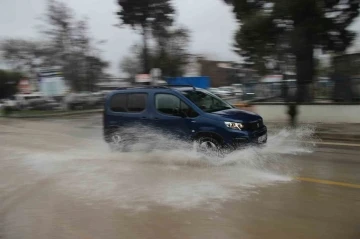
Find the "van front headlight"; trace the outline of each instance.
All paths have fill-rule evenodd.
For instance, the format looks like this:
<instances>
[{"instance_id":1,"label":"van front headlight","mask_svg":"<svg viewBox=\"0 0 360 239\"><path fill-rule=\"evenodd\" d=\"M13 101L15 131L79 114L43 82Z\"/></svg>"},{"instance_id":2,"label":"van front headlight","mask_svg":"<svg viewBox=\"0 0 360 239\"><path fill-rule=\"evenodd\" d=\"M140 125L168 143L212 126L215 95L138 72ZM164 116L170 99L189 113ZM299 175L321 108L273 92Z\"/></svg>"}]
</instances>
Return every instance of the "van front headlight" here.
<instances>
[{"instance_id":1,"label":"van front headlight","mask_svg":"<svg viewBox=\"0 0 360 239\"><path fill-rule=\"evenodd\" d=\"M242 123L230 122L224 122L227 127L232 129L241 130L245 127L244 126Z\"/></svg>"}]
</instances>

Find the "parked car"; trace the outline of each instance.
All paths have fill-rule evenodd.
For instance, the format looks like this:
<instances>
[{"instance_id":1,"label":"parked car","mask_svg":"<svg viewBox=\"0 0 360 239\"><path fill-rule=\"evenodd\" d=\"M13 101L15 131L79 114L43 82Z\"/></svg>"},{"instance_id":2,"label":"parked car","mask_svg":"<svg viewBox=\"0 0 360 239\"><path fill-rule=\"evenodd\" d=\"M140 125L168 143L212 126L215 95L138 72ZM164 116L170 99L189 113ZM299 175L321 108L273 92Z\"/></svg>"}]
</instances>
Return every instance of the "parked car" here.
<instances>
[{"instance_id":1,"label":"parked car","mask_svg":"<svg viewBox=\"0 0 360 239\"><path fill-rule=\"evenodd\" d=\"M93 109L97 107L102 106L104 102L105 96L104 92L100 91L101 92L88 92L70 93L64 97L63 102L65 106L65 108L72 110L77 109Z\"/></svg>"},{"instance_id":2,"label":"parked car","mask_svg":"<svg viewBox=\"0 0 360 239\"><path fill-rule=\"evenodd\" d=\"M220 89L220 90L228 92L230 95L233 95L235 90L234 87L228 86L223 86L218 88Z\"/></svg>"},{"instance_id":3,"label":"parked car","mask_svg":"<svg viewBox=\"0 0 360 239\"><path fill-rule=\"evenodd\" d=\"M127 146L142 138L143 134L136 132L129 133L129 132L124 133L126 128L139 125L154 128L160 131L169 132L175 137L185 140L198 142L201 148L205 148L208 150L217 150L227 148L233 149L248 143L263 144L267 142L267 129L263 121L262 117L254 113L241 110L236 108L225 101L206 90L202 89L185 86L181 87L158 87L148 87L126 88L114 91L107 96L104 107L103 124L104 139L111 145Z\"/></svg>"},{"instance_id":4,"label":"parked car","mask_svg":"<svg viewBox=\"0 0 360 239\"><path fill-rule=\"evenodd\" d=\"M27 94L17 94L14 96L16 101L17 107L20 109L28 109L30 105L40 101L43 101L45 98L43 94L36 92L35 93Z\"/></svg>"},{"instance_id":5,"label":"parked car","mask_svg":"<svg viewBox=\"0 0 360 239\"><path fill-rule=\"evenodd\" d=\"M222 86L224 87L219 87L220 96L224 98L231 97L235 95L234 90L234 88L226 86Z\"/></svg>"},{"instance_id":6,"label":"parked car","mask_svg":"<svg viewBox=\"0 0 360 239\"><path fill-rule=\"evenodd\" d=\"M10 97L7 99L3 100L3 108L9 108L7 109L17 110L18 108L18 103L13 95L12 97Z\"/></svg>"},{"instance_id":7,"label":"parked car","mask_svg":"<svg viewBox=\"0 0 360 239\"><path fill-rule=\"evenodd\" d=\"M0 115L1 113L1 112L4 108L4 101L2 98L0 101Z\"/></svg>"},{"instance_id":8,"label":"parked car","mask_svg":"<svg viewBox=\"0 0 360 239\"><path fill-rule=\"evenodd\" d=\"M82 109L89 108L90 102L89 98L89 94L85 92L82 92L78 93L70 93L64 97L64 104L65 104L67 109L73 110L78 109Z\"/></svg>"},{"instance_id":9,"label":"parked car","mask_svg":"<svg viewBox=\"0 0 360 239\"><path fill-rule=\"evenodd\" d=\"M93 92L92 91L91 96L89 99L89 103L92 107L96 107L102 105L104 102L104 96L102 92Z\"/></svg>"},{"instance_id":10,"label":"parked car","mask_svg":"<svg viewBox=\"0 0 360 239\"><path fill-rule=\"evenodd\" d=\"M218 95L216 96L220 96L220 92L219 94L220 90L218 88L212 87L213 88L208 88L208 91L212 93L213 94Z\"/></svg>"},{"instance_id":11,"label":"parked car","mask_svg":"<svg viewBox=\"0 0 360 239\"><path fill-rule=\"evenodd\" d=\"M209 91L215 95L222 98L227 98L231 96L232 94L231 92L227 90L220 87L221 88L209 88Z\"/></svg>"},{"instance_id":12,"label":"parked car","mask_svg":"<svg viewBox=\"0 0 360 239\"><path fill-rule=\"evenodd\" d=\"M42 99L35 99L28 102L26 109L31 110L52 110L59 109L60 107L60 103L50 98L46 98Z\"/></svg>"},{"instance_id":13,"label":"parked car","mask_svg":"<svg viewBox=\"0 0 360 239\"><path fill-rule=\"evenodd\" d=\"M5 114L9 113L13 111L18 111L19 109L18 104L14 96L10 97L6 99L3 99L1 105L1 111L5 113Z\"/></svg>"},{"instance_id":14,"label":"parked car","mask_svg":"<svg viewBox=\"0 0 360 239\"><path fill-rule=\"evenodd\" d=\"M243 85L241 84L232 84L233 89L234 89L233 91L235 95L235 96L240 97L242 97L244 94Z\"/></svg>"}]
</instances>

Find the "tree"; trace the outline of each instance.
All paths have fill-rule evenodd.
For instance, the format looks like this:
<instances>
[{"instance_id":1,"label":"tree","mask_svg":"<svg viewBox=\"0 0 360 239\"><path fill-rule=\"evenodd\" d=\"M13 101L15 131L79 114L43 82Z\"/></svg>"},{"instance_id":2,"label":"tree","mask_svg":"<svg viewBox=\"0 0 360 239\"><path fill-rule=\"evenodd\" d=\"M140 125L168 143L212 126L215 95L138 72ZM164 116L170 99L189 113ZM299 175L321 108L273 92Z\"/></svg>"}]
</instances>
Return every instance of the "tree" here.
<instances>
[{"instance_id":1,"label":"tree","mask_svg":"<svg viewBox=\"0 0 360 239\"><path fill-rule=\"evenodd\" d=\"M74 18L74 12L63 2L55 0L48 0L48 4L43 20L43 25L41 28L41 32L46 40L47 39L51 46L53 58L55 62L55 64L64 65L67 61L74 43L74 33L76 33L75 29L77 24L76 20Z\"/></svg>"},{"instance_id":2,"label":"tree","mask_svg":"<svg viewBox=\"0 0 360 239\"><path fill-rule=\"evenodd\" d=\"M143 73L149 73L150 68L149 63L148 40L152 31L156 31L172 24L175 11L170 2L170 0L140 0L136 1L126 0L118 0L118 4L120 5L121 9L117 14L121 20L123 24L130 26L135 30L140 30L143 40L143 56L142 60L143 68Z\"/></svg>"},{"instance_id":3,"label":"tree","mask_svg":"<svg viewBox=\"0 0 360 239\"><path fill-rule=\"evenodd\" d=\"M62 71L65 79L74 90L93 90L95 85L103 76L105 69L110 65L100 57L100 51L94 41L90 36L88 24L86 19L76 20L73 12L65 3L55 0L49 0L47 8L41 29L41 33L43 37L43 41L32 41L20 39L8 39L1 43L1 47L3 59L14 69L29 74L33 77L36 75L37 67L59 66L62 67Z\"/></svg>"},{"instance_id":4,"label":"tree","mask_svg":"<svg viewBox=\"0 0 360 239\"><path fill-rule=\"evenodd\" d=\"M130 53L131 54L124 57L123 58L120 63L120 70L128 75L127 76L127 77L131 83L132 82L134 81L136 75L140 73L142 69L143 47L139 44L134 44L131 48Z\"/></svg>"},{"instance_id":5,"label":"tree","mask_svg":"<svg viewBox=\"0 0 360 239\"><path fill-rule=\"evenodd\" d=\"M184 66L186 66L188 62L188 55L189 57L188 48L190 38L189 34L189 30L183 27L178 28L170 28L164 29L155 36L157 44L153 57L153 67L160 68L164 76L181 76L184 71Z\"/></svg>"},{"instance_id":6,"label":"tree","mask_svg":"<svg viewBox=\"0 0 360 239\"><path fill-rule=\"evenodd\" d=\"M245 57L247 61L260 63L266 61L266 59L277 57L279 49L285 49L285 52L290 53L295 56L298 88L298 94L297 101L301 102L306 101L311 99L309 87L313 80L315 64L314 59L314 50L319 49L325 52L344 52L347 47L351 44L356 34L347 29L348 27L359 14L359 0L353 0L270 0L266 1L262 0L223 0L227 3L233 5L233 11L240 23L240 29L237 33L235 39L235 46L238 53Z\"/></svg>"},{"instance_id":7,"label":"tree","mask_svg":"<svg viewBox=\"0 0 360 239\"><path fill-rule=\"evenodd\" d=\"M315 59L315 75L318 77L329 77L333 68L332 63L331 61L325 61L324 59L316 58Z\"/></svg>"},{"instance_id":8,"label":"tree","mask_svg":"<svg viewBox=\"0 0 360 239\"><path fill-rule=\"evenodd\" d=\"M43 34L44 38L48 40L52 54L52 59L49 59L52 65L62 66L64 77L74 90L78 91L86 89L88 87L84 87L86 78L86 64L85 60L90 48L90 42L91 40L88 34L88 28L86 20L76 20L74 12L63 2L55 0L49 0L46 12L43 19L43 25L40 32Z\"/></svg>"},{"instance_id":9,"label":"tree","mask_svg":"<svg viewBox=\"0 0 360 239\"><path fill-rule=\"evenodd\" d=\"M98 83L101 79L105 78L104 68L105 70L109 65L110 64L106 61L102 60L99 56L93 55L87 55L85 61L87 65L86 68L87 68L86 73L87 73L86 78L86 86L85 84L83 88L84 88L90 91L94 91L96 83Z\"/></svg>"},{"instance_id":10,"label":"tree","mask_svg":"<svg viewBox=\"0 0 360 239\"><path fill-rule=\"evenodd\" d=\"M176 27L168 27L156 32L154 36L156 44L152 48L148 49L148 56L149 66L152 68L161 68L163 76L181 76L184 71L184 66L187 65L189 55L187 50L189 42L189 31L183 27L178 28ZM130 79L132 79L141 72L141 65L143 57L143 46L136 44L131 48L131 54L123 58L120 64L120 68L123 72L127 73Z\"/></svg>"},{"instance_id":11,"label":"tree","mask_svg":"<svg viewBox=\"0 0 360 239\"><path fill-rule=\"evenodd\" d=\"M5 98L7 98L13 95L17 92L17 86L22 77L22 74L18 72L0 70L0 99Z\"/></svg>"},{"instance_id":12,"label":"tree","mask_svg":"<svg viewBox=\"0 0 360 239\"><path fill-rule=\"evenodd\" d=\"M31 74L35 74L36 68L39 65L41 65L47 52L46 44L44 42L27 40L19 39L7 39L1 42L0 49L2 53L2 57L4 61L8 63L11 68L16 71L25 72Z\"/></svg>"}]
</instances>

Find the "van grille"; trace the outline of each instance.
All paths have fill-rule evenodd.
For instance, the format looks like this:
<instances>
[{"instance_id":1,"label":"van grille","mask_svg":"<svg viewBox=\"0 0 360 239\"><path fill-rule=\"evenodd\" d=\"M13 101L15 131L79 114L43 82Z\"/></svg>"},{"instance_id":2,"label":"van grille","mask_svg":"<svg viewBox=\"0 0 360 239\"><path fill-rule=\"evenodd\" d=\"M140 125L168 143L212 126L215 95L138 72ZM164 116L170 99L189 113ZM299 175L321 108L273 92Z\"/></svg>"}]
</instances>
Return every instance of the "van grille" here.
<instances>
[{"instance_id":1,"label":"van grille","mask_svg":"<svg viewBox=\"0 0 360 239\"><path fill-rule=\"evenodd\" d=\"M259 129L263 127L264 125L263 120L258 120L258 121L247 123L245 123L245 129L247 130L254 131Z\"/></svg>"}]
</instances>

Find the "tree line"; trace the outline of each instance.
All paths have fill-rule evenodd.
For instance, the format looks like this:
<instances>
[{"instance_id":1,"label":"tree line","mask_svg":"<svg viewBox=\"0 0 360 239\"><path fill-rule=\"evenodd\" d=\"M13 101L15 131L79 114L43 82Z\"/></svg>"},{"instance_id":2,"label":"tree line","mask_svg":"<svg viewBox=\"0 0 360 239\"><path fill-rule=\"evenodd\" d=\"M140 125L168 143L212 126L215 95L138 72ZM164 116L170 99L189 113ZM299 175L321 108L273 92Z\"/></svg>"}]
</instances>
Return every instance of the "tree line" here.
<instances>
[{"instance_id":1,"label":"tree line","mask_svg":"<svg viewBox=\"0 0 360 239\"><path fill-rule=\"evenodd\" d=\"M233 12L239 23L239 28L235 35L235 42L234 46L237 53L245 58L246 62L262 72L266 71L266 64L270 61L275 62L280 71L284 71L289 63L295 66L298 89L297 102L311 101L312 97L310 87L314 79L316 62L314 58L314 51L319 50L325 53L344 53L347 48L352 44L356 36L355 32L349 30L349 26L353 23L354 19L359 15L359 8L360 2L356 0L250 0L223 0L228 4L232 6Z\"/></svg>"},{"instance_id":2,"label":"tree line","mask_svg":"<svg viewBox=\"0 0 360 239\"><path fill-rule=\"evenodd\" d=\"M289 65L295 67L298 89L297 102L309 101L312 97L310 87L314 80L316 61L314 57L314 52L319 50L325 53L343 53L353 43L356 34L348 28L359 14L359 0L223 0L219 0L232 7L234 15L238 22L238 29L235 34L234 41L234 51L244 58L248 67L257 69L259 73L266 74L269 70L274 72L274 67L268 68L269 62L280 72L285 72ZM35 66L59 65L63 67L65 77L75 89L89 89L100 77L108 65L106 61L102 60L94 40L89 36L87 20L76 20L72 11L62 2L58 0L49 0L42 30L43 40L39 41L27 41L19 39L9 39L2 43L3 57L15 69L32 71ZM164 76L178 76L182 74L187 63L189 54L188 49L191 34L187 28L176 24L175 14L176 12L171 0L117 0L118 10L116 14L122 25L129 26L142 36L142 42L134 44L128 55L123 57L120 66L122 70L132 77L139 73L148 73L152 67L161 68Z\"/></svg>"},{"instance_id":3,"label":"tree line","mask_svg":"<svg viewBox=\"0 0 360 239\"><path fill-rule=\"evenodd\" d=\"M49 0L47 3L47 8L42 19L40 30L41 39L31 40L12 38L6 39L1 42L1 48L2 58L10 67L13 71L20 72L31 78L36 78L38 69L45 67L61 66L64 78L74 91L92 91L97 83L104 76L106 68L110 65L108 62L102 59L100 51L98 47L99 43L90 36L87 19L77 19L72 9L68 7L65 3L57 0Z\"/></svg>"},{"instance_id":4,"label":"tree line","mask_svg":"<svg viewBox=\"0 0 360 239\"><path fill-rule=\"evenodd\" d=\"M290 69L296 69L297 89L296 102L312 101L311 87L316 73L324 70L314 56L314 52L319 50L324 53L343 53L353 42L356 36L355 32L351 31L349 27L358 15L360 2L356 0L241 0L220 0L233 7L231 8L238 22L238 29L235 34L234 41L234 51L244 58L246 66L255 69L261 74L277 71L283 74ZM173 34L170 30L174 22L174 15L175 11L170 0L145 0L139 1L117 0L121 10L117 13L123 23L140 32L143 38L143 44L135 45L132 51L134 55L125 58L122 64L122 68L129 73L139 72L141 67L143 73L148 73L151 64L164 69L167 75L172 76L180 73L187 61L188 54L186 48L189 39L185 31L179 31L183 34ZM173 40L178 42L178 50L175 54L171 54L167 44ZM148 42L151 37L158 43L149 55ZM183 37L179 42L178 37Z\"/></svg>"}]
</instances>

